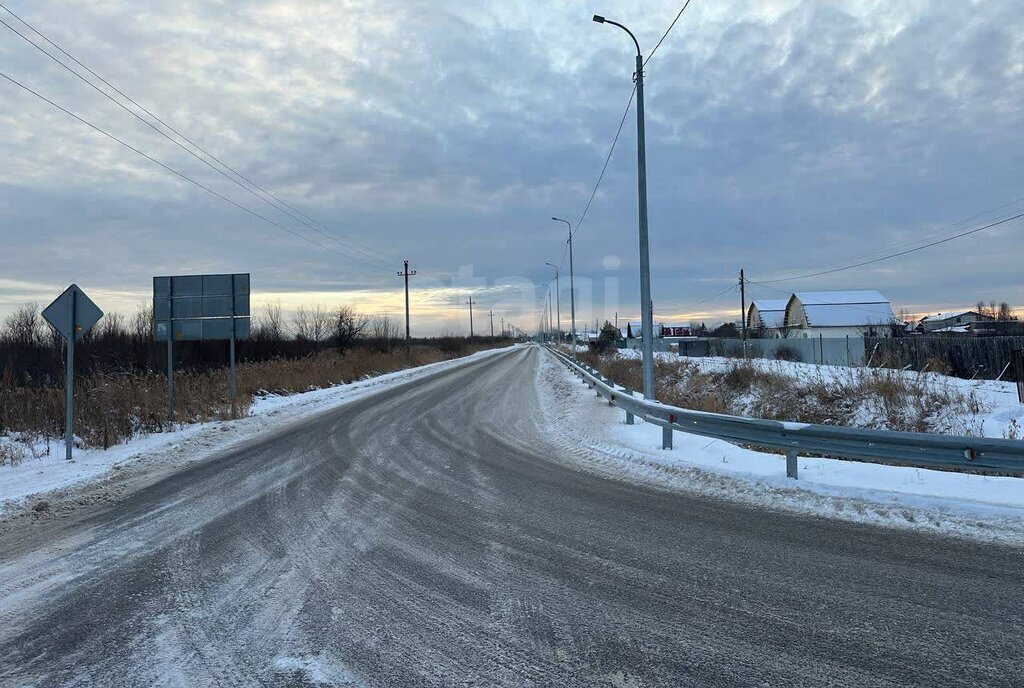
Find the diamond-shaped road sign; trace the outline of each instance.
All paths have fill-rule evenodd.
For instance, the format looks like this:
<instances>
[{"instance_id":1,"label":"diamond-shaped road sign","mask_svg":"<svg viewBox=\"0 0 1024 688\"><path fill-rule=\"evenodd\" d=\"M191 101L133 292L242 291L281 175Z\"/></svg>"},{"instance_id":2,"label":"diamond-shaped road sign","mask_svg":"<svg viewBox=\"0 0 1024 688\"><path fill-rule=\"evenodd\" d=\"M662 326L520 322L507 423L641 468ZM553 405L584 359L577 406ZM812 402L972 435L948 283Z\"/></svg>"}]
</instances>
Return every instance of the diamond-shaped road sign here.
<instances>
[{"instance_id":1,"label":"diamond-shaped road sign","mask_svg":"<svg viewBox=\"0 0 1024 688\"><path fill-rule=\"evenodd\" d=\"M77 341L89 331L104 314L77 285L72 284L41 313L44 319L59 332L68 341Z\"/></svg>"}]
</instances>

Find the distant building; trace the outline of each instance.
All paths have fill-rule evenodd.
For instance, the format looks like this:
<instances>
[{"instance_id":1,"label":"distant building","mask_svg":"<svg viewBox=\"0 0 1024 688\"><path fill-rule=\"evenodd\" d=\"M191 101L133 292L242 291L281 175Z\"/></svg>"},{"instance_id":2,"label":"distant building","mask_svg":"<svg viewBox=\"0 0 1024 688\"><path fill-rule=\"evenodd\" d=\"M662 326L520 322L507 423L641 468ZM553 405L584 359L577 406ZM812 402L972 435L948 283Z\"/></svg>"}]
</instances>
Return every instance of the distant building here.
<instances>
[{"instance_id":1,"label":"distant building","mask_svg":"<svg viewBox=\"0 0 1024 688\"><path fill-rule=\"evenodd\" d=\"M788 300L769 300L761 299L752 301L747 311L746 318L746 326L749 332L758 332L767 337L780 337L783 331Z\"/></svg>"},{"instance_id":2,"label":"distant building","mask_svg":"<svg viewBox=\"0 0 1024 688\"><path fill-rule=\"evenodd\" d=\"M973 323L996 320L992 316L986 315L973 310L963 310L926 316L920 319L917 327L918 331L927 333L939 331L949 331L949 328L955 328Z\"/></svg>"},{"instance_id":3,"label":"distant building","mask_svg":"<svg viewBox=\"0 0 1024 688\"><path fill-rule=\"evenodd\" d=\"M664 338L671 338L688 337L692 336L691 328L687 325L660 323L656 329L657 336Z\"/></svg>"},{"instance_id":4,"label":"distant building","mask_svg":"<svg viewBox=\"0 0 1024 688\"><path fill-rule=\"evenodd\" d=\"M981 336L1024 336L1024 323L1018 320L980 320L964 325L971 334Z\"/></svg>"},{"instance_id":5,"label":"distant building","mask_svg":"<svg viewBox=\"0 0 1024 688\"><path fill-rule=\"evenodd\" d=\"M887 337L892 335L892 325L895 321L891 304L880 292L872 290L853 291L796 292L787 301L784 324L789 336L798 338L817 337L872 336Z\"/></svg>"}]
</instances>

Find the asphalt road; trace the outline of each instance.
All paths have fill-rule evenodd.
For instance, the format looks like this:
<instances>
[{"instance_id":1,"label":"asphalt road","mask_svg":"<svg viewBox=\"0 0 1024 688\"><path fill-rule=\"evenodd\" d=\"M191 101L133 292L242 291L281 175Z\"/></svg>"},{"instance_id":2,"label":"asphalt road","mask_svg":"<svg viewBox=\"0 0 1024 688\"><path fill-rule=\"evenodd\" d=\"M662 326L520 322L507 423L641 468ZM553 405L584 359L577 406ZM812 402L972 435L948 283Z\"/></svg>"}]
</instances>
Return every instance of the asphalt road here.
<instances>
[{"instance_id":1,"label":"asphalt road","mask_svg":"<svg viewBox=\"0 0 1024 688\"><path fill-rule=\"evenodd\" d=\"M534 347L483 360L339 408L150 485L113 506L83 507L67 518L41 520L0 535L0 685L155 686L477 685L482 686L1024 686L1024 558L1020 550L765 511L693 495L661 493L576 471L551 458L565 449L538 428L534 370L542 353Z\"/></svg>"}]
</instances>

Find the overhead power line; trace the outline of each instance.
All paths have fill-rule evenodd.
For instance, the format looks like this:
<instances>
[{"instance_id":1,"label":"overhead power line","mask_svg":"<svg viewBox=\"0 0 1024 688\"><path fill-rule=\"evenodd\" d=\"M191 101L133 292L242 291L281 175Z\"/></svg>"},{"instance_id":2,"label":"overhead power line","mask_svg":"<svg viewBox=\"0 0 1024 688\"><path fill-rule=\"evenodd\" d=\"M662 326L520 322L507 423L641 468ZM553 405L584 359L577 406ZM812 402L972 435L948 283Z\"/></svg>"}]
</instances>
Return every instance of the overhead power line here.
<instances>
[{"instance_id":1,"label":"overhead power line","mask_svg":"<svg viewBox=\"0 0 1024 688\"><path fill-rule=\"evenodd\" d=\"M322 244L255 211L239 203L153 157L57 103L5 73L0 72L0 77L29 93L76 120L80 123L148 160L168 172L202 189L223 201L271 225L289 233L307 242L338 255L345 255L331 246Z\"/></svg>"},{"instance_id":2,"label":"overhead power line","mask_svg":"<svg viewBox=\"0 0 1024 688\"><path fill-rule=\"evenodd\" d=\"M930 242L920 246L896 252L883 256L832 269L818 271L792 277L767 280L761 280L759 284L767 284L783 282L788 282L836 273L880 262L912 253L928 248L942 244L992 228L1024 217L1024 212L998 220L973 229L958 233L948 237Z\"/></svg>"},{"instance_id":3,"label":"overhead power line","mask_svg":"<svg viewBox=\"0 0 1024 688\"><path fill-rule=\"evenodd\" d=\"M634 84L625 108L593 189L572 233L573 237L577 233L586 218L604 177L632 105L636 92L636 85ZM692 0L687 0L677 14L644 62L644 67L673 29ZM562 258L559 263L560 269L564 264L566 252L564 249Z\"/></svg>"},{"instance_id":4,"label":"overhead power line","mask_svg":"<svg viewBox=\"0 0 1024 688\"><path fill-rule=\"evenodd\" d=\"M196 159L255 197L269 204L292 219L350 251L359 252L348 257L358 261L368 260L381 265L390 264L385 262L386 255L371 248L364 247L351 237L324 225L276 196L239 172L136 101L38 30L0 2L0 7L47 43L134 106L202 154L205 158L173 138L150 121L122 103L48 50L2 19L0 23L116 105Z\"/></svg>"},{"instance_id":5,"label":"overhead power line","mask_svg":"<svg viewBox=\"0 0 1024 688\"><path fill-rule=\"evenodd\" d=\"M615 149L634 99L636 92L636 86L634 85L621 118L598 177L591 194L584 208L573 232L573 237L578 232L587 215L602 182L611 158Z\"/></svg>"},{"instance_id":6,"label":"overhead power line","mask_svg":"<svg viewBox=\"0 0 1024 688\"><path fill-rule=\"evenodd\" d=\"M647 64L660 47L666 38L673 29L689 5L692 0L686 0L686 1L664 33L643 63L645 67Z\"/></svg>"}]
</instances>

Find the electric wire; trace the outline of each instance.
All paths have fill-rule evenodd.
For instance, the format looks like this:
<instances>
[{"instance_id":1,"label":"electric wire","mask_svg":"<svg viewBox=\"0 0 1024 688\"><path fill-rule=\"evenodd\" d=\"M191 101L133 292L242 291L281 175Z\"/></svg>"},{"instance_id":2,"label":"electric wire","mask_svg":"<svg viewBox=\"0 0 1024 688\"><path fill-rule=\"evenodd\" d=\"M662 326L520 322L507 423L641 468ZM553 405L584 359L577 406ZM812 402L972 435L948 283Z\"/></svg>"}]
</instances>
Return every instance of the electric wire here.
<instances>
[{"instance_id":1,"label":"electric wire","mask_svg":"<svg viewBox=\"0 0 1024 688\"><path fill-rule=\"evenodd\" d=\"M826 270L822 270L797 276L760 281L761 284L768 284L784 282L789 282L836 273L881 262L939 245L995 227L999 226L1024 217L1023 212L984 225L915 247L896 252L869 260L861 261L853 264Z\"/></svg>"},{"instance_id":2,"label":"electric wire","mask_svg":"<svg viewBox=\"0 0 1024 688\"><path fill-rule=\"evenodd\" d=\"M76 77L152 130L233 183L260 200L269 204L295 221L331 240L351 251L358 251L363 255L349 255L354 260L371 260L378 264L390 267L391 263L381 260L385 255L376 250L365 248L349 237L335 230L334 235L310 223L323 225L278 198L241 174L157 116L80 61L0 2L0 8L6 11L52 46L58 50L114 91L193 147L217 163L218 167L170 136L148 120L122 103L20 31L2 19L0 23ZM339 236L349 240L350 245L340 240Z\"/></svg>"},{"instance_id":3,"label":"electric wire","mask_svg":"<svg viewBox=\"0 0 1024 688\"><path fill-rule=\"evenodd\" d=\"M644 68L660 47L666 38L673 29L680 18L690 4L691 0L686 0L686 1L669 26L643 63Z\"/></svg>"},{"instance_id":4,"label":"electric wire","mask_svg":"<svg viewBox=\"0 0 1024 688\"><path fill-rule=\"evenodd\" d=\"M137 154L183 180L192 184L204 190L221 200L269 224L323 249L342 256L346 255L331 246L320 243L249 208L220 193L208 186L171 167L80 116L5 73L0 71L0 77L45 102L93 130Z\"/></svg>"}]
</instances>

